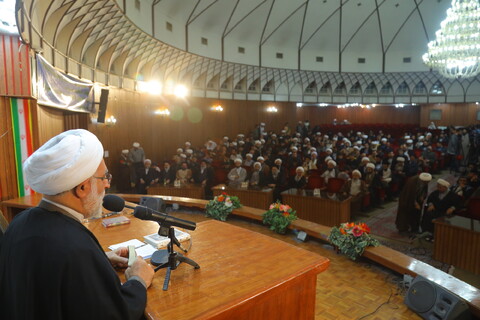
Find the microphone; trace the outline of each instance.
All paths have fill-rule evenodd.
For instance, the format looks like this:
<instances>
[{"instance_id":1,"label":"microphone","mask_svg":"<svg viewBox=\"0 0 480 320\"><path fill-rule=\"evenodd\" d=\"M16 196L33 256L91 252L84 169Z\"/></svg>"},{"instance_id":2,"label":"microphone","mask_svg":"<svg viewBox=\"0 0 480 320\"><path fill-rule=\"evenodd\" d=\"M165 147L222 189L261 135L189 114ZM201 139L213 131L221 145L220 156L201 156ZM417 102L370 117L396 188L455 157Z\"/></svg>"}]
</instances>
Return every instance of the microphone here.
<instances>
[{"instance_id":1,"label":"microphone","mask_svg":"<svg viewBox=\"0 0 480 320\"><path fill-rule=\"evenodd\" d=\"M103 207L108 210L114 212L120 212L126 207L131 209L135 209L136 208L125 204L125 200L122 198L118 196L110 194L104 196L103 201Z\"/></svg>"},{"instance_id":2,"label":"microphone","mask_svg":"<svg viewBox=\"0 0 480 320\"><path fill-rule=\"evenodd\" d=\"M196 230L196 223L190 221L177 218L170 216L164 213L159 212L144 206L137 206L134 210L134 216L142 220L149 220L158 222L161 225L166 223L170 226L175 226L186 229L191 230Z\"/></svg>"},{"instance_id":3,"label":"microphone","mask_svg":"<svg viewBox=\"0 0 480 320\"><path fill-rule=\"evenodd\" d=\"M103 198L103 207L110 211L118 212L122 211L124 207L134 209L134 216L142 220L148 220L157 222L161 225L164 224L168 224L168 226L175 226L186 229L191 230L196 230L196 223L194 222L173 217L161 212L156 211L147 207L139 205L135 207L125 205L125 200L118 196L109 194Z\"/></svg>"}]
</instances>

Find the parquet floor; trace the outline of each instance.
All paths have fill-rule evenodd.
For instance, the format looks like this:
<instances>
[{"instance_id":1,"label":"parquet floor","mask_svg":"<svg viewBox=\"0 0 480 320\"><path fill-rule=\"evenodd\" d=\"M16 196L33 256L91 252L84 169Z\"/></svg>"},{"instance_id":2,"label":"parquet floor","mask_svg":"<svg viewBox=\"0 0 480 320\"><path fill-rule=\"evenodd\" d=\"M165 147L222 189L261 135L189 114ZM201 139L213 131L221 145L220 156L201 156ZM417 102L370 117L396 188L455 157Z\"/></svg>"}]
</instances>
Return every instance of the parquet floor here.
<instances>
[{"instance_id":1,"label":"parquet floor","mask_svg":"<svg viewBox=\"0 0 480 320\"><path fill-rule=\"evenodd\" d=\"M395 320L422 319L408 308L403 302L404 294L400 284L402 277L383 267L362 260L354 262L343 256L335 253L330 245L309 239L305 242L298 242L293 234L279 235L272 232L265 226L235 217L229 217L228 223L249 229L284 241L302 248L319 254L330 259L331 263L328 269L317 277L316 320L330 319L343 320L355 319L384 320ZM172 212L171 214L177 217L197 222L207 219L200 213L188 213ZM378 311L371 315L367 316L378 308Z\"/></svg>"}]
</instances>

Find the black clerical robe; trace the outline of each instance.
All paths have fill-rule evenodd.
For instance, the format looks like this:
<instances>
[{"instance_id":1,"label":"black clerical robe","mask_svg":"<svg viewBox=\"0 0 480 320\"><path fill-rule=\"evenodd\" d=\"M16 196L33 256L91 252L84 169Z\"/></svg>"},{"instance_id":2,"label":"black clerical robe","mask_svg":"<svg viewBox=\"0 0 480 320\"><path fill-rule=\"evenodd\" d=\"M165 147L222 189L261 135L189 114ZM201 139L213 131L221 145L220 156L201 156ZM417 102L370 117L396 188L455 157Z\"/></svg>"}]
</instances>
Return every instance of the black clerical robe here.
<instances>
[{"instance_id":1,"label":"black clerical robe","mask_svg":"<svg viewBox=\"0 0 480 320\"><path fill-rule=\"evenodd\" d=\"M78 221L64 214L38 207L21 212L12 222L3 237L0 249L0 300L2 306L0 312L2 319L50 319L141 319L146 305L146 289L138 280L130 280L122 285L113 267L93 234Z\"/></svg>"}]
</instances>

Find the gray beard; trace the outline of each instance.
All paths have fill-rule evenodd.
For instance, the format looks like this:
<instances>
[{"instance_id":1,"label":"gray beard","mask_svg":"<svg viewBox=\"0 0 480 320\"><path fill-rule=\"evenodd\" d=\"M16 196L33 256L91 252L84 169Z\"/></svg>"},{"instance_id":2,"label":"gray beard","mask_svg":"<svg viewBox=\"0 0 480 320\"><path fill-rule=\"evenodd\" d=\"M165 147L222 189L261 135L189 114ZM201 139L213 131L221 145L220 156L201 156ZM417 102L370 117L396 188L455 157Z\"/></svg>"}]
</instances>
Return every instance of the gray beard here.
<instances>
[{"instance_id":1,"label":"gray beard","mask_svg":"<svg viewBox=\"0 0 480 320\"><path fill-rule=\"evenodd\" d=\"M92 178L91 184L92 186L90 194L85 198L83 206L84 206L86 213L86 218L90 219L93 218L100 218L102 215L102 209L103 199L105 195L105 189L99 196L98 193L97 182Z\"/></svg>"}]
</instances>

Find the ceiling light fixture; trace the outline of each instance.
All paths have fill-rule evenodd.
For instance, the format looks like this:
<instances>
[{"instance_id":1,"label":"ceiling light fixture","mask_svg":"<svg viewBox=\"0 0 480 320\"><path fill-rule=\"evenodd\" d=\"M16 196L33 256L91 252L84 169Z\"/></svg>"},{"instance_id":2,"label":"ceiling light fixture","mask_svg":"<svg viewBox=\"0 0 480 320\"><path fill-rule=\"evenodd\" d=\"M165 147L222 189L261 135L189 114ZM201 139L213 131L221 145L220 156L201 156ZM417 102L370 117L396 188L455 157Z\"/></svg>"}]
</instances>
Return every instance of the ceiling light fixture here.
<instances>
[{"instance_id":1,"label":"ceiling light fixture","mask_svg":"<svg viewBox=\"0 0 480 320\"><path fill-rule=\"evenodd\" d=\"M469 78L477 75L480 71L480 6L478 0L452 0L452 5L447 11L447 16L445 20L441 22L441 27L436 33L436 39L428 43L428 52L423 55L423 60L427 66L437 70L444 76L448 78Z\"/></svg>"}]
</instances>

